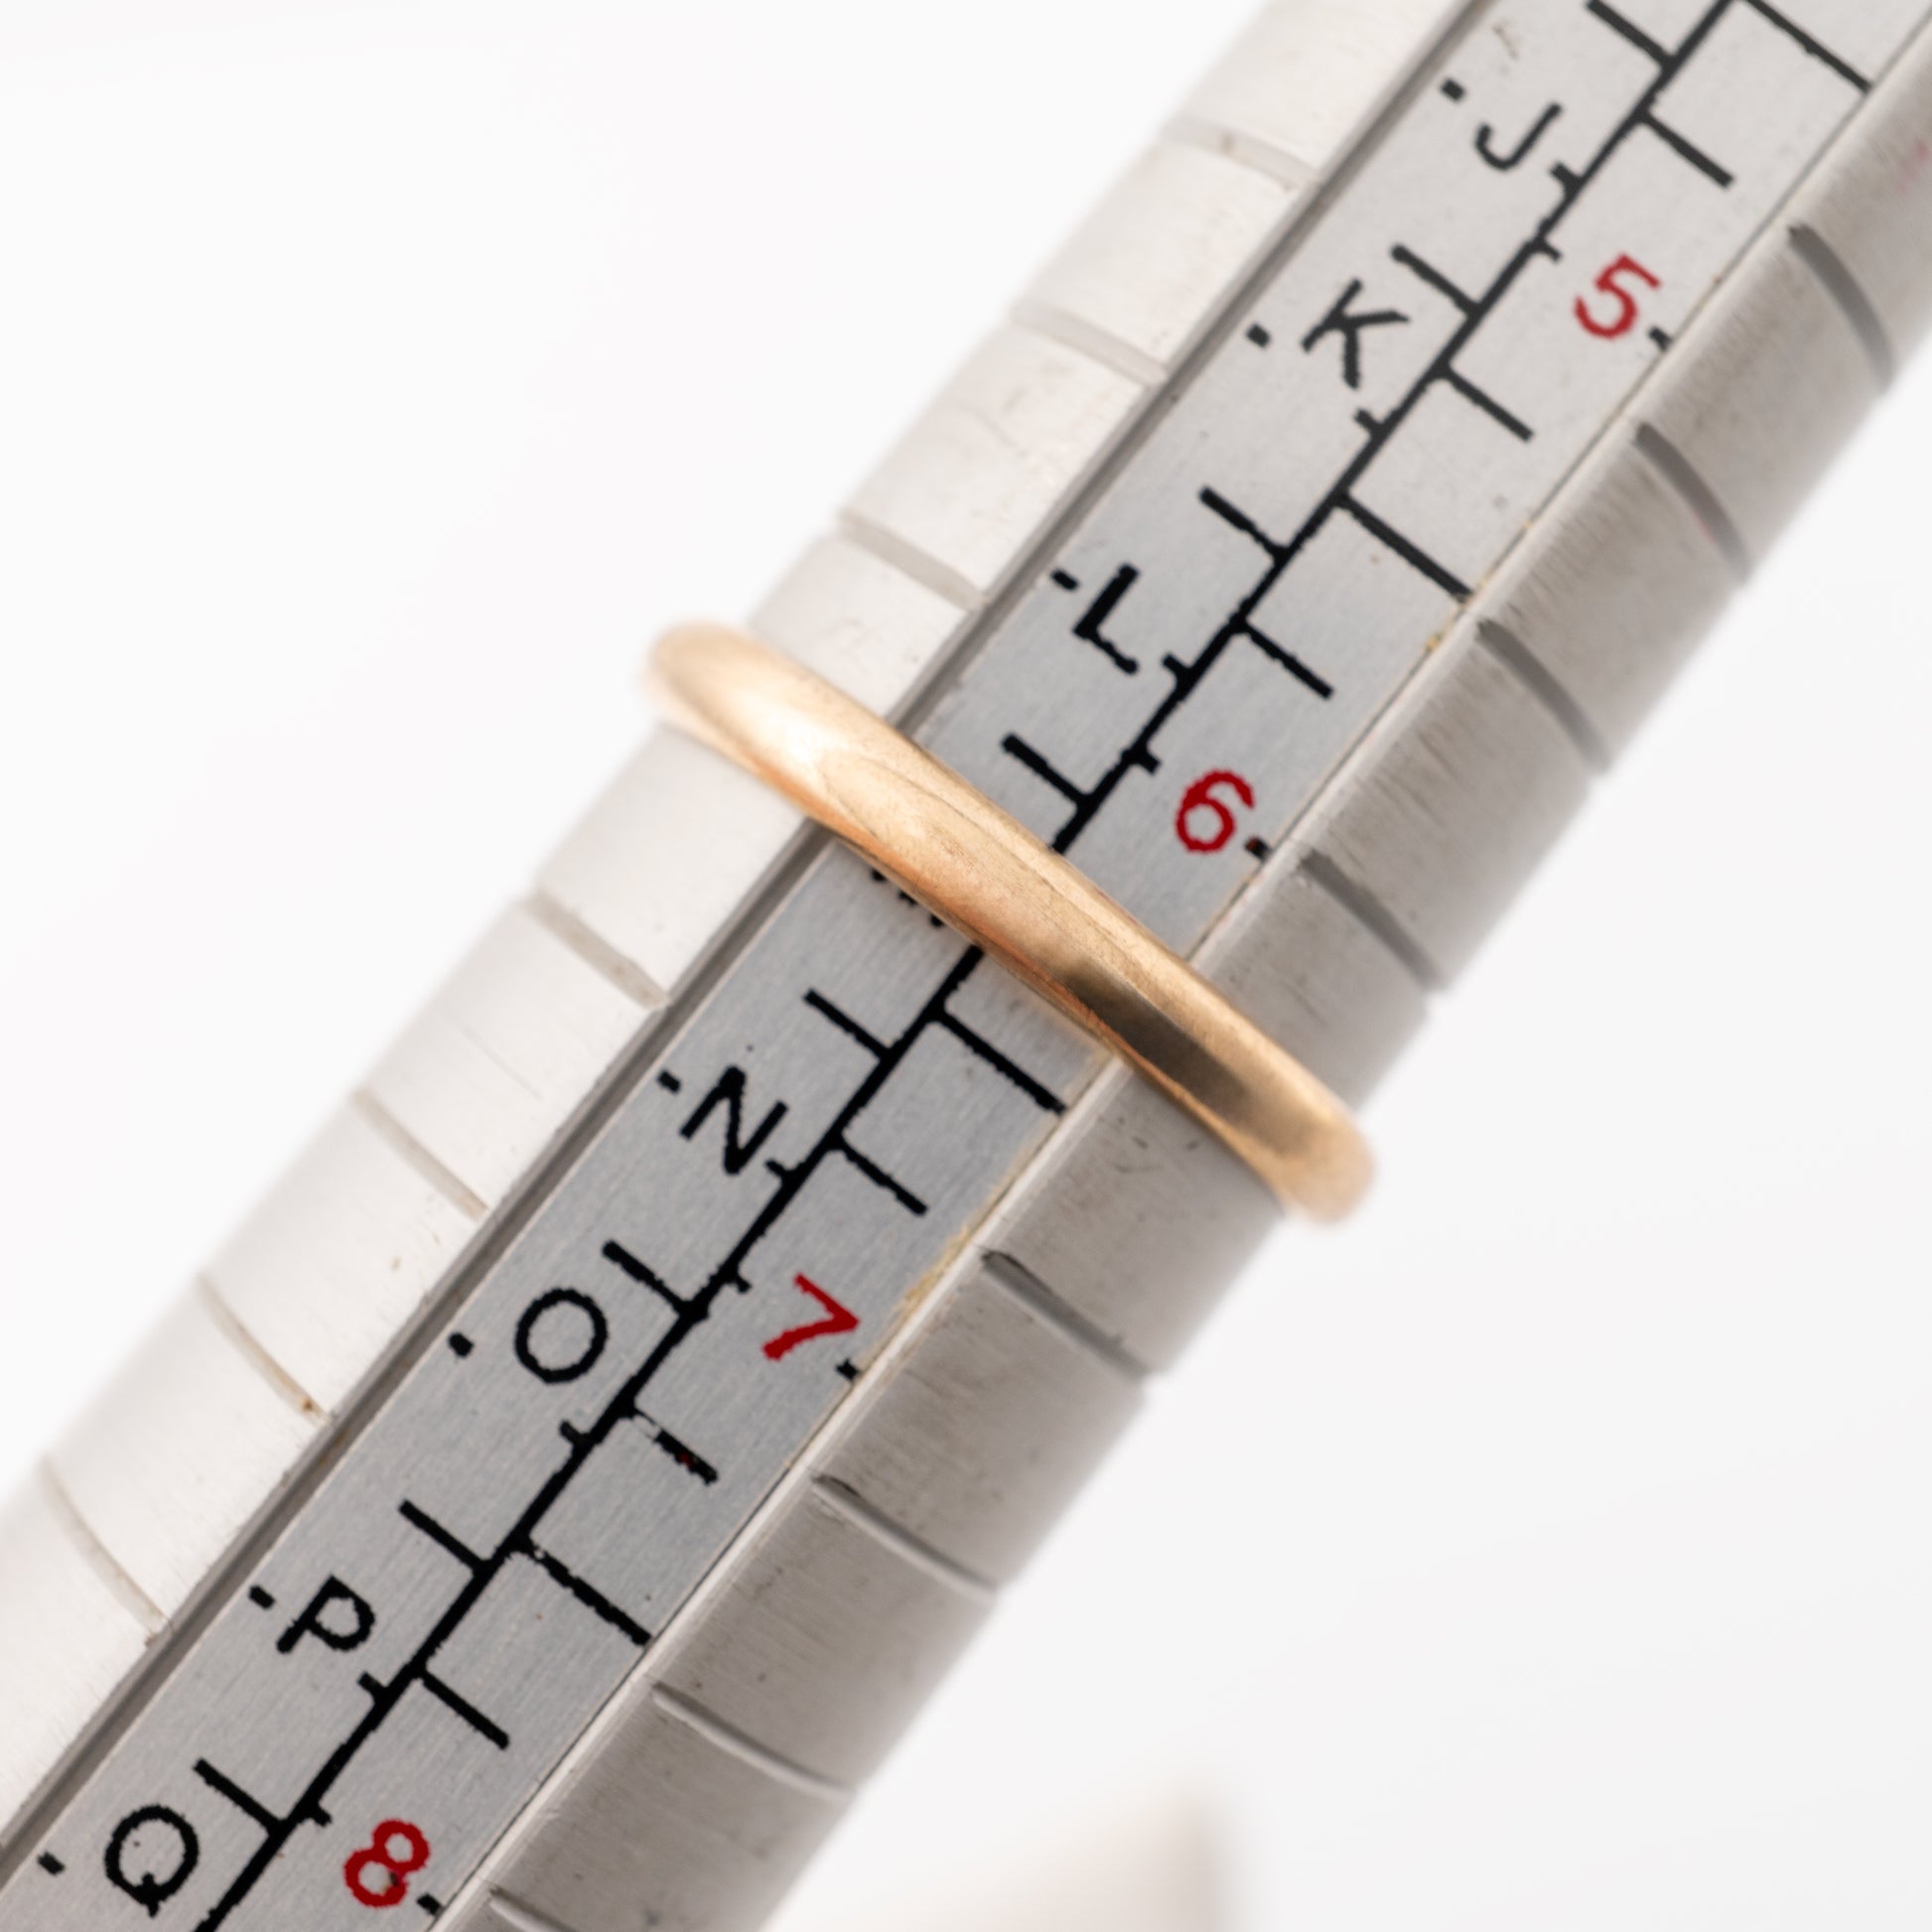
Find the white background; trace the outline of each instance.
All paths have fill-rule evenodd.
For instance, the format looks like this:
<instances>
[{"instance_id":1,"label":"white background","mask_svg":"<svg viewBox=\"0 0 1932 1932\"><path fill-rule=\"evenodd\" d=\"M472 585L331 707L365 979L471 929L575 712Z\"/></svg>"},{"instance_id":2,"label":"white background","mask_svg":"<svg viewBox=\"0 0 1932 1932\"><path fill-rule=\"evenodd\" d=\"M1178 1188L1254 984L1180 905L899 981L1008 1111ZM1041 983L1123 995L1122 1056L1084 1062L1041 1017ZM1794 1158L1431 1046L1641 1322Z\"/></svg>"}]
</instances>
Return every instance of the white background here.
<instances>
[{"instance_id":1,"label":"white background","mask_svg":"<svg viewBox=\"0 0 1932 1932\"><path fill-rule=\"evenodd\" d=\"M743 614L1247 12L1246 1L985 0L954 10L863 0L9 0L0 21L0 1126L7 1253L0 1289L0 1478L16 1478L384 1042L635 739L640 646L675 617ZM1923 587L1932 366L1903 389L1414 1054L1371 1118L1385 1173L1373 1209L1336 1236L1285 1235L970 1659L819 1870L801 1907L812 1924L918 1924L917 1887L1175 1783L1216 1794L1253 1928L1923 1926L1932 1910L1932 1353L1924 1205L1932 938L1923 907L1932 642Z\"/></svg>"}]
</instances>

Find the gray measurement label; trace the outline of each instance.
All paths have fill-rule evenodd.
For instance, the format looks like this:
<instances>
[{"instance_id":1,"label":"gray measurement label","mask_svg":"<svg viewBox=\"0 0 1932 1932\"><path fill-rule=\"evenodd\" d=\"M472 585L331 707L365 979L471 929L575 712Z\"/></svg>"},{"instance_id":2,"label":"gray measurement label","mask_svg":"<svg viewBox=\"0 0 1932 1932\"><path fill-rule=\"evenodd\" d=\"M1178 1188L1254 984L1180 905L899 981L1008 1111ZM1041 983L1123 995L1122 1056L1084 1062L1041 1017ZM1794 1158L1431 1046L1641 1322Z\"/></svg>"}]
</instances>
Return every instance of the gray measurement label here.
<instances>
[{"instance_id":1,"label":"gray measurement label","mask_svg":"<svg viewBox=\"0 0 1932 1932\"><path fill-rule=\"evenodd\" d=\"M21 1863L0 1899L3 1932L100 1932L118 1925L347 1932L380 1911L433 1919L462 1887L1096 1071L1097 1052L862 864L835 850L815 862L405 1380ZM1667 46L1598 0L1524 0L1479 11L1337 197L935 709L923 739L1183 951L1197 946L1847 120L1926 10L1813 0L1804 25L1755 0L1698 0Z\"/></svg>"}]
</instances>

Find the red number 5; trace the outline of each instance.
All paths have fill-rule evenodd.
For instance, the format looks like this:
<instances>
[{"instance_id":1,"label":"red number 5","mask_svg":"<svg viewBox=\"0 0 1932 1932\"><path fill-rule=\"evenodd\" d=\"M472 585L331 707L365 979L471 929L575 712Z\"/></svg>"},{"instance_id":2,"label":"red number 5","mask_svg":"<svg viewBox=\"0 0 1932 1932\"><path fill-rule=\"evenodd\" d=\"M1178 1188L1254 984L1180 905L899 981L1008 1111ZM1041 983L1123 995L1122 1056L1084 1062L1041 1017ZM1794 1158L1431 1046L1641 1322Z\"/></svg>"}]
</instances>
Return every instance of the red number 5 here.
<instances>
[{"instance_id":1,"label":"red number 5","mask_svg":"<svg viewBox=\"0 0 1932 1932\"><path fill-rule=\"evenodd\" d=\"M1592 308L1587 299L1579 297L1575 312L1584 329L1598 339L1613 340L1626 336L1636 327L1641 315L1640 299L1631 284L1640 283L1655 291L1663 286L1659 278L1629 255L1624 255L1603 271L1594 284L1595 289L1608 298L1612 306L1607 313Z\"/></svg>"},{"instance_id":2,"label":"red number 5","mask_svg":"<svg viewBox=\"0 0 1932 1932\"><path fill-rule=\"evenodd\" d=\"M1241 775L1230 771L1213 771L1200 778L1185 792L1175 822L1175 831L1183 847L1191 852L1209 854L1223 850L1236 835L1237 823L1233 809L1218 793L1224 789L1231 791L1243 807L1252 809L1257 801L1253 789Z\"/></svg>"},{"instance_id":3,"label":"red number 5","mask_svg":"<svg viewBox=\"0 0 1932 1932\"><path fill-rule=\"evenodd\" d=\"M357 1902L371 1909L389 1909L403 1904L409 1896L408 1878L422 1871L430 1862L431 1850L426 1837L417 1827L397 1819L379 1824L370 1847L351 1858L344 1868L346 1885ZM380 1882L370 1882L379 1875Z\"/></svg>"}]
</instances>

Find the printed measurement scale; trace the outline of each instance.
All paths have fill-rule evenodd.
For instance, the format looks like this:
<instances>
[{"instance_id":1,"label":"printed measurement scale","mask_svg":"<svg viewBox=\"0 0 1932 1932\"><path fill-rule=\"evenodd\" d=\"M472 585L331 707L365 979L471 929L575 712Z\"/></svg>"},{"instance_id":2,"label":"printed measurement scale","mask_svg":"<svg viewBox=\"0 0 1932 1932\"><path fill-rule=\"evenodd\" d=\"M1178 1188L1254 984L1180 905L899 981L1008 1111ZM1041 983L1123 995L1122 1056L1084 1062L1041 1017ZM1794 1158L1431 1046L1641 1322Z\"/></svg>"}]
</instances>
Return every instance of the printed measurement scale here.
<instances>
[{"instance_id":1,"label":"printed measurement scale","mask_svg":"<svg viewBox=\"0 0 1932 1932\"><path fill-rule=\"evenodd\" d=\"M656 740L447 998L192 1296L122 1391L7 1520L0 1708L26 1717L0 1749L0 1927L357 1927L374 1911L513 1932L757 1924L1269 1223L1273 1204L1237 1163L879 875L678 738ZM1927 0L1516 1L1437 19L1432 6L1280 7L766 608L756 626L913 734L1215 978L1346 1099L1361 1099L1884 378L1932 301L1932 47Z\"/></svg>"}]
</instances>

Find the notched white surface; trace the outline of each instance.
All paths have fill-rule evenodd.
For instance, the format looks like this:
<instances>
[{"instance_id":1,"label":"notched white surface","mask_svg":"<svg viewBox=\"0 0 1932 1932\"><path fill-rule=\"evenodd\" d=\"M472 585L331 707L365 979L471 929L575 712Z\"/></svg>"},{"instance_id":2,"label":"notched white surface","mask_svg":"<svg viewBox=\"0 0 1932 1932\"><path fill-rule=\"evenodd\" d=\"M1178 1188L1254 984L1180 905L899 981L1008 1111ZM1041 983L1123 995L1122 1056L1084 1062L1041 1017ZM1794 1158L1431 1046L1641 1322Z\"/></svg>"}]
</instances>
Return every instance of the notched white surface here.
<instances>
[{"instance_id":1,"label":"notched white surface","mask_svg":"<svg viewBox=\"0 0 1932 1932\"><path fill-rule=\"evenodd\" d=\"M543 1152L644 1023L648 1013L524 909L506 912L378 1066L366 1089L404 1131L484 1204L494 1208Z\"/></svg>"},{"instance_id":2,"label":"notched white surface","mask_svg":"<svg viewBox=\"0 0 1932 1932\"><path fill-rule=\"evenodd\" d=\"M422 1173L359 1110L345 1109L334 1118L207 1270L207 1279L222 1305L291 1381L320 1408L335 1413L420 1307L476 1232L476 1219Z\"/></svg>"},{"instance_id":3,"label":"notched white surface","mask_svg":"<svg viewBox=\"0 0 1932 1932\"><path fill-rule=\"evenodd\" d=\"M749 626L762 640L787 653L873 712L889 716L911 692L966 621L960 607L880 557L845 538L834 536L811 547L759 606Z\"/></svg>"},{"instance_id":4,"label":"notched white surface","mask_svg":"<svg viewBox=\"0 0 1932 1932\"><path fill-rule=\"evenodd\" d=\"M22 1489L0 1509L0 1706L8 1720L0 1745L0 1822L14 1815L90 1723L103 1702L139 1660L150 1637L141 1620L110 1589L70 1537L38 1481Z\"/></svg>"},{"instance_id":5,"label":"notched white surface","mask_svg":"<svg viewBox=\"0 0 1932 1932\"><path fill-rule=\"evenodd\" d=\"M198 1293L182 1299L55 1450L50 1463L82 1521L115 1563L166 1615L174 1615L235 1536L279 1486L323 1423L319 1411L302 1412L242 1353Z\"/></svg>"},{"instance_id":6,"label":"notched white surface","mask_svg":"<svg viewBox=\"0 0 1932 1932\"><path fill-rule=\"evenodd\" d=\"M850 511L860 524L876 528L985 595L997 585L1048 518L1086 476L1145 394L1141 385L1078 351L1021 327L1008 327L992 336L851 500Z\"/></svg>"},{"instance_id":7,"label":"notched white surface","mask_svg":"<svg viewBox=\"0 0 1932 1932\"><path fill-rule=\"evenodd\" d=\"M1252 269L1301 200L1299 191L1209 150L1168 141L1145 153L1031 287L1024 304L1054 310L1126 345L1164 369L1171 368L1242 276Z\"/></svg>"},{"instance_id":8,"label":"notched white surface","mask_svg":"<svg viewBox=\"0 0 1932 1932\"><path fill-rule=\"evenodd\" d=\"M1264 147L1313 175L1333 161L1350 136L1407 73L1421 45L1453 11L1441 0L1384 0L1369 6L1355 0L1276 0L1189 97L1182 119Z\"/></svg>"},{"instance_id":9,"label":"notched white surface","mask_svg":"<svg viewBox=\"0 0 1932 1932\"><path fill-rule=\"evenodd\" d=\"M803 821L799 814L766 786L681 733L667 727L657 730L545 867L538 882L544 893L667 996L675 990L730 916L776 862Z\"/></svg>"}]
</instances>

